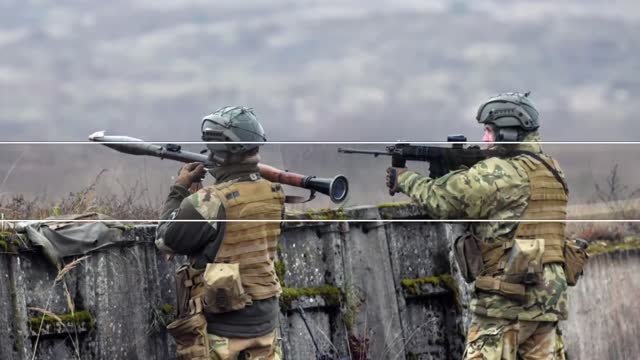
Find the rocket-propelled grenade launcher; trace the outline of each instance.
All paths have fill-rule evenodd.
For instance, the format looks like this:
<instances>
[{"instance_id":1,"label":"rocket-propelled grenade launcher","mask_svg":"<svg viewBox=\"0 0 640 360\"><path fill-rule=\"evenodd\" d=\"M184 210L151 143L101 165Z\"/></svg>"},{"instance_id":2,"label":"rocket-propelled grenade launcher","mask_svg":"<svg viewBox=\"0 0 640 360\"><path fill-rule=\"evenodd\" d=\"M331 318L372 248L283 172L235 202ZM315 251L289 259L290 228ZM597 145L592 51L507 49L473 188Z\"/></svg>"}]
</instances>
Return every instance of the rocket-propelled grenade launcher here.
<instances>
[{"instance_id":1,"label":"rocket-propelled grenade launcher","mask_svg":"<svg viewBox=\"0 0 640 360\"><path fill-rule=\"evenodd\" d=\"M172 144L160 145L146 142L140 139L127 136L107 136L104 131L98 131L89 136L90 141L99 142L108 147L123 153L134 155L141 155L157 157L161 159L169 159L185 163L200 162L207 168L214 168L224 163L224 159L218 157L214 154L207 154L191 152L182 150L180 145ZM325 178L319 178L281 170L269 165L258 164L260 175L269 181L311 190L311 195L307 201L315 198L315 191L329 196L334 203L340 203L346 199L349 189L347 177L338 175L331 179Z\"/></svg>"}]
</instances>

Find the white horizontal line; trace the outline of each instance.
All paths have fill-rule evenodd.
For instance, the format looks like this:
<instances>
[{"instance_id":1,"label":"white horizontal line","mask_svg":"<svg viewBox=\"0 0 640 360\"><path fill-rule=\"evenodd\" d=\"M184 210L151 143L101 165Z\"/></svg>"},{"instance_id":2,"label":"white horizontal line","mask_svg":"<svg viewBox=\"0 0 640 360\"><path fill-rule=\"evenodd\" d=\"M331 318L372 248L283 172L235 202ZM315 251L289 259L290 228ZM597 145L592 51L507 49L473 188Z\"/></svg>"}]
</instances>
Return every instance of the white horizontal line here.
<instances>
[{"instance_id":1,"label":"white horizontal line","mask_svg":"<svg viewBox=\"0 0 640 360\"><path fill-rule=\"evenodd\" d=\"M24 220L6 220L0 220L0 223L34 222L43 223L49 222L54 223L115 223L119 222L126 223L160 223L168 222L185 223L232 222L262 222L269 223L273 222L282 223L298 223L302 222L307 223L340 223L345 222L368 223L392 222L439 223L493 223L497 222L502 223L590 223L594 222L613 223L635 223L640 222L640 219L588 219L544 220L505 220L477 219L473 220L451 219L444 220L436 219L329 219L325 220L315 219L309 219L259 220L255 219L233 220L185 220L109 220L84 220L86 219L70 220L59 219L51 220L30 219Z\"/></svg>"},{"instance_id":2,"label":"white horizontal line","mask_svg":"<svg viewBox=\"0 0 640 360\"><path fill-rule=\"evenodd\" d=\"M371 142L359 141L347 141L343 142L337 141L280 141L258 142L215 142L193 141L183 141L179 142L171 141L149 141L145 140L140 142L130 141L102 141L98 142L94 141L0 141L0 145L24 145L28 144L41 145L86 145L90 144L94 145L109 144L139 144L143 143L164 144L182 144L186 145L191 144L250 144L274 145L297 144L325 144L346 145L389 144L410 144L414 145L423 144L445 144L449 145L456 144L487 144L486 142L478 141L458 142L436 141L399 141L387 142L375 141ZM536 144L559 145L563 144L574 145L587 145L591 144L600 145L631 145L640 144L640 141L541 141L539 142L501 142L498 144Z\"/></svg>"}]
</instances>

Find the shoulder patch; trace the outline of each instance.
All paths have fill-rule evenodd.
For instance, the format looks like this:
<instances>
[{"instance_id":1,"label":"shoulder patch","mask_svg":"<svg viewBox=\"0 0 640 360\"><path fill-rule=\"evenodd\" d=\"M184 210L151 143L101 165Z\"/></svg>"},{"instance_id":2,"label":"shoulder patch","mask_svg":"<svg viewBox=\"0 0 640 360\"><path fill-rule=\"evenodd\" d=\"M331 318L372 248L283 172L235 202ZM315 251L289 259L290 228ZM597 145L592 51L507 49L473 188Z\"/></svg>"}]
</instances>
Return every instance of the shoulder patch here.
<instances>
[{"instance_id":1,"label":"shoulder patch","mask_svg":"<svg viewBox=\"0 0 640 360\"><path fill-rule=\"evenodd\" d=\"M206 220L217 219L219 209L222 203L216 194L214 189L210 186L203 188L187 197L185 201L189 202L198 213Z\"/></svg>"}]
</instances>

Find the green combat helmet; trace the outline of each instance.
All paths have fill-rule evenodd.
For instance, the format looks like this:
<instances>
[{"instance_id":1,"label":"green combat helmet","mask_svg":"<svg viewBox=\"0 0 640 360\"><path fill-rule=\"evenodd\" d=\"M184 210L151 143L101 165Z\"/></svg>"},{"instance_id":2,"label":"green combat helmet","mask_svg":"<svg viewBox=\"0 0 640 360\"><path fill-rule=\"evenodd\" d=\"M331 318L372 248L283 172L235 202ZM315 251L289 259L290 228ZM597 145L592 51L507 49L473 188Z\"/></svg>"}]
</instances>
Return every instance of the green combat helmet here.
<instances>
[{"instance_id":1,"label":"green combat helmet","mask_svg":"<svg viewBox=\"0 0 640 360\"><path fill-rule=\"evenodd\" d=\"M234 107L229 106L218 109L213 113L203 118L201 127L202 137L202 141L213 142L239 142L235 143L220 144L212 143L207 144L207 148L213 153L221 154L225 156L246 153L257 148L263 144L249 144L241 142L266 142L265 133L261 125L258 121L252 109L244 107Z\"/></svg>"},{"instance_id":2,"label":"green combat helmet","mask_svg":"<svg viewBox=\"0 0 640 360\"><path fill-rule=\"evenodd\" d=\"M533 103L528 97L530 93L528 92L523 94L519 93L503 93L491 98L487 101L480 105L477 113L476 120L480 123L493 126L496 133L496 141L521 141L525 134L539 128L539 124L538 120L539 114Z\"/></svg>"}]
</instances>

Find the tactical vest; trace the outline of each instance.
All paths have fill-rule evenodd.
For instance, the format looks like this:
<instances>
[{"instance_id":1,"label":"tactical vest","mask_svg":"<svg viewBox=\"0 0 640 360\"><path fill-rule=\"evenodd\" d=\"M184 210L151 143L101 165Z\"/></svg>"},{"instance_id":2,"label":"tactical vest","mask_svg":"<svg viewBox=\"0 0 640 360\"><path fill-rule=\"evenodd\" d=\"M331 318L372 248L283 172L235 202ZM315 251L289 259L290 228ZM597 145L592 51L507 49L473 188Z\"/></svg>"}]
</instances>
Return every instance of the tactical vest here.
<instances>
[{"instance_id":1,"label":"tactical vest","mask_svg":"<svg viewBox=\"0 0 640 360\"><path fill-rule=\"evenodd\" d=\"M213 189L225 210L227 220L233 220L225 223L222 241L213 263L208 263L204 269L197 269L189 264L182 265L176 273L176 290L178 319L168 325L167 330L176 340L176 352L179 359L208 359L210 352L209 338L207 334L207 321L203 313L225 313L242 309L254 300L261 300L280 295L282 291L275 272L274 263L281 222L284 212L285 195L280 184L261 179L257 174L253 174L247 179L237 180L214 185ZM276 220L267 222L254 220ZM205 219L213 221L217 219ZM196 260L192 257L192 263Z\"/></svg>"},{"instance_id":2,"label":"tactical vest","mask_svg":"<svg viewBox=\"0 0 640 360\"><path fill-rule=\"evenodd\" d=\"M254 300L261 300L270 298L281 294L281 287L278 281L274 265L277 249L277 244L281 231L281 223L277 221L263 222L255 221L239 222L226 222L224 237L215 259L215 263L235 263L239 264L241 279L245 292ZM223 183L214 186L214 190L224 206L227 220L282 220L284 211L284 203L285 195L280 184L260 179L254 181L235 181Z\"/></svg>"},{"instance_id":3,"label":"tactical vest","mask_svg":"<svg viewBox=\"0 0 640 360\"><path fill-rule=\"evenodd\" d=\"M513 283L505 280L504 271L512 249L516 244L516 239L543 239L542 245L544 249L539 260L540 270L544 264L553 263L564 263L565 259L563 253L565 237L565 222L538 222L534 220L565 220L568 198L563 182L562 184L547 167L548 165L557 171L558 167L557 163L548 157L543 158L547 166L538 160L526 155L522 155L511 159L526 170L530 183L530 199L520 220L531 220L531 222L520 222L515 233L514 239L496 244L488 245L479 240L483 264L483 271L476 279L475 287L479 289L490 291L521 300L525 294L525 285L521 283Z\"/></svg>"}]
</instances>

